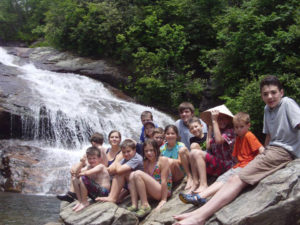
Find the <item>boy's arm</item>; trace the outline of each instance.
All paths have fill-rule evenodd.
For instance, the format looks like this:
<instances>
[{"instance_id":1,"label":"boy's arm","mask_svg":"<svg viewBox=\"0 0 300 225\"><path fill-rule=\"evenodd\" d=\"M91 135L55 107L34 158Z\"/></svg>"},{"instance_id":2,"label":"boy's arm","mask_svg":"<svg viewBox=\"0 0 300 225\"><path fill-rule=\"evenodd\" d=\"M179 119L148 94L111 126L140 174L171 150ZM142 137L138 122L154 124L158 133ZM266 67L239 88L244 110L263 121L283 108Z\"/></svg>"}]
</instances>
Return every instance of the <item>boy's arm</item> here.
<instances>
[{"instance_id":1,"label":"boy's arm","mask_svg":"<svg viewBox=\"0 0 300 225\"><path fill-rule=\"evenodd\" d=\"M259 154L263 153L265 149L264 146L262 146L258 149L259 153Z\"/></svg>"},{"instance_id":2,"label":"boy's arm","mask_svg":"<svg viewBox=\"0 0 300 225\"><path fill-rule=\"evenodd\" d=\"M104 165L98 165L90 169L88 169L79 173L79 176L88 176L93 175L100 172L102 170L103 166Z\"/></svg>"},{"instance_id":3,"label":"boy's arm","mask_svg":"<svg viewBox=\"0 0 300 225\"><path fill-rule=\"evenodd\" d=\"M121 165L119 162L117 165L116 163L116 174L120 174L131 171L132 169L129 165L125 164Z\"/></svg>"},{"instance_id":4,"label":"boy's arm","mask_svg":"<svg viewBox=\"0 0 300 225\"><path fill-rule=\"evenodd\" d=\"M270 139L270 137L271 139L270 134L266 134L265 141L264 147L265 145L265 147L269 145Z\"/></svg>"},{"instance_id":5,"label":"boy's arm","mask_svg":"<svg viewBox=\"0 0 300 225\"><path fill-rule=\"evenodd\" d=\"M86 166L86 154L79 160L81 161L73 166L72 167L70 171L71 175L72 176L73 176L77 177L82 168Z\"/></svg>"}]
</instances>

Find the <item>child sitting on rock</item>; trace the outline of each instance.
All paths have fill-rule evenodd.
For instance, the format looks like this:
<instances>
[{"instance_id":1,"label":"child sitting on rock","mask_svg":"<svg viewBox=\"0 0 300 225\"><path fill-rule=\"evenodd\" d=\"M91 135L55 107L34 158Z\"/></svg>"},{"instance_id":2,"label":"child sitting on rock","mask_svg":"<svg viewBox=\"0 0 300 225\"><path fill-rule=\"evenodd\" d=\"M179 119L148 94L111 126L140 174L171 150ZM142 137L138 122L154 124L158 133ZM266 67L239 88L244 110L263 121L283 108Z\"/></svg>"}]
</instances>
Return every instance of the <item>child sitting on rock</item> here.
<instances>
[{"instance_id":1,"label":"child sitting on rock","mask_svg":"<svg viewBox=\"0 0 300 225\"><path fill-rule=\"evenodd\" d=\"M83 209L89 205L88 199L88 195L94 199L100 196L107 196L109 192L110 188L110 179L109 174L105 165L101 163L101 157L102 157L100 149L96 147L89 147L86 151L86 157L89 164L81 170L78 177L72 177L72 181L78 201L76 205L73 208L74 211L77 212ZM85 159L82 159L81 162L85 164Z\"/></svg>"},{"instance_id":2,"label":"child sitting on rock","mask_svg":"<svg viewBox=\"0 0 300 225\"><path fill-rule=\"evenodd\" d=\"M157 210L161 208L166 202L167 198L171 196L172 180L172 175L169 167L168 158L164 157L160 157L160 151L156 141L152 139L149 139L144 142L143 146L144 156L144 171L139 170L131 173L129 180L129 188L131 196L132 206L126 209L130 210L128 211L136 212L136 214L139 218L143 218L151 211L151 207L148 201L148 197L160 201L156 209ZM138 210L138 197L141 201L141 206Z\"/></svg>"},{"instance_id":3,"label":"child sitting on rock","mask_svg":"<svg viewBox=\"0 0 300 225\"><path fill-rule=\"evenodd\" d=\"M249 131L250 125L250 118L249 114L243 112L239 112L233 117L234 131L237 136L236 139L232 156L237 158L238 163L229 170L217 178L216 182L215 182L206 189L200 193L190 194L185 194L181 193L179 194L180 200L186 203L190 203L198 206L206 203L207 199L216 193L227 181L232 175L236 174L252 160L253 160L258 153L262 153L264 151L264 147L262 145L259 141L251 131Z\"/></svg>"},{"instance_id":4,"label":"child sitting on rock","mask_svg":"<svg viewBox=\"0 0 300 225\"><path fill-rule=\"evenodd\" d=\"M143 160L142 156L137 153L136 152L136 142L130 139L127 139L122 142L121 147L123 158L121 161L116 160L114 163L115 165L113 169L114 170L110 169L110 174L114 176L112 181L112 185L111 190L108 197L99 197L95 200L99 201L108 202L112 202L116 203L118 199L122 189L129 180L129 175L130 175L132 171L139 170L143 170Z\"/></svg>"}]
</instances>

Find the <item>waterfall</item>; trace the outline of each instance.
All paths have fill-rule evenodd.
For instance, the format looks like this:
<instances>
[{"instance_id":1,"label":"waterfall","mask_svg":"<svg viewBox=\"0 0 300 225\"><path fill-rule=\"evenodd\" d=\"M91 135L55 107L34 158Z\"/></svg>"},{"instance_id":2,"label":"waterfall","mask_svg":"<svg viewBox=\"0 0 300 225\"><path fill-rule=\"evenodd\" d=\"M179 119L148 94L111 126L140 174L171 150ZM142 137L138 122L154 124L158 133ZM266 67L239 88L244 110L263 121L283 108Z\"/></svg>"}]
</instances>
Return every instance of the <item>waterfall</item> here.
<instances>
[{"instance_id":1,"label":"waterfall","mask_svg":"<svg viewBox=\"0 0 300 225\"><path fill-rule=\"evenodd\" d=\"M93 133L97 131L103 133L105 137L111 130L116 129L120 131L123 137L131 138L138 140L141 129L140 114L147 109L153 113L154 120L158 125L163 127L173 121L170 117L152 108L125 101L117 98L100 82L87 77L69 73L59 73L38 69L31 63L24 65L17 65L16 61L16 57L10 55L2 48L0 48L0 62L5 65L9 66L16 67L22 72L18 76L23 79L32 92L28 104L31 114L22 116L22 135L24 140L39 140L47 145L57 147L80 148L88 143L88 137Z\"/></svg>"},{"instance_id":2,"label":"waterfall","mask_svg":"<svg viewBox=\"0 0 300 225\"><path fill-rule=\"evenodd\" d=\"M89 144L88 139L92 133L97 132L104 133L106 146L107 144L107 136L110 131L115 129L121 132L123 138L132 138L138 141L142 125L140 119L140 114L146 110L153 112L154 122L159 126L164 127L168 124L174 122L172 118L165 114L153 108L118 99L100 82L87 77L71 73L57 73L36 68L32 63L23 64L19 63L19 58L8 54L6 50L0 47L0 63L9 67L15 68L19 71L18 78L22 79L30 91L30 99L26 99L29 113L22 115L22 139L33 141L40 147L46 150L47 154L47 159L43 166L41 173L45 173L43 182L37 190L26 190L29 192L48 194L62 192L68 189L69 181L69 173L70 165L77 161Z\"/></svg>"}]
</instances>

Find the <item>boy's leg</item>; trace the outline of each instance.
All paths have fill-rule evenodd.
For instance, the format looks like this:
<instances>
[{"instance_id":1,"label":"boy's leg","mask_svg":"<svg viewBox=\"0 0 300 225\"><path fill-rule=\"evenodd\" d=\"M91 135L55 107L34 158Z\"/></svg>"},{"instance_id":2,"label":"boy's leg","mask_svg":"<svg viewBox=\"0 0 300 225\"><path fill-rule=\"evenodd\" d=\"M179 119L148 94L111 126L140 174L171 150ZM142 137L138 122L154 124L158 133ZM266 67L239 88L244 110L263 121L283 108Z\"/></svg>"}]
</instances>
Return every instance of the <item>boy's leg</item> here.
<instances>
[{"instance_id":1,"label":"boy's leg","mask_svg":"<svg viewBox=\"0 0 300 225\"><path fill-rule=\"evenodd\" d=\"M138 208L138 195L136 185L135 175L137 171L132 172L129 176L129 189L131 197L132 206L136 208Z\"/></svg>"},{"instance_id":2,"label":"boy's leg","mask_svg":"<svg viewBox=\"0 0 300 225\"><path fill-rule=\"evenodd\" d=\"M86 187L82 180L82 176L79 180L80 193L81 197L80 204L75 210L75 212L77 212L85 208L89 205L88 198L88 192Z\"/></svg>"},{"instance_id":3,"label":"boy's leg","mask_svg":"<svg viewBox=\"0 0 300 225\"><path fill-rule=\"evenodd\" d=\"M189 165L189 152L187 148L185 147L183 148L181 148L178 153L179 155L179 157L178 157L182 165L187 176L187 183L185 189L186 190L190 189L192 187L192 183L193 183L192 177Z\"/></svg>"},{"instance_id":4,"label":"boy's leg","mask_svg":"<svg viewBox=\"0 0 300 225\"><path fill-rule=\"evenodd\" d=\"M190 162L192 175L192 179L193 181L192 186L190 191L192 192L196 190L199 185L199 178L200 180L199 176L198 171L196 167L196 162L194 156L193 151L197 151L199 150L191 150L190 155Z\"/></svg>"},{"instance_id":5,"label":"boy's leg","mask_svg":"<svg viewBox=\"0 0 300 225\"><path fill-rule=\"evenodd\" d=\"M74 191L76 194L78 201L74 207L73 206L72 210L76 210L80 205L81 201L81 193L80 188L79 179L75 177L72 177L72 185L74 189Z\"/></svg>"},{"instance_id":6,"label":"boy's leg","mask_svg":"<svg viewBox=\"0 0 300 225\"><path fill-rule=\"evenodd\" d=\"M208 218L224 206L229 203L241 192L243 188L247 186L247 184L240 179L236 174L235 176L231 177L227 183L225 183L219 191L204 205L198 209L189 213L181 214L183 215L174 216L175 220L179 220L181 221L174 224L176 225L185 225L189 224L200 225L204 225L205 222L207 218Z\"/></svg>"},{"instance_id":7,"label":"boy's leg","mask_svg":"<svg viewBox=\"0 0 300 225\"><path fill-rule=\"evenodd\" d=\"M224 182L215 182L203 191L200 194L199 192L200 197L205 198L205 199L210 197L214 195L215 193L221 189L224 184Z\"/></svg>"},{"instance_id":8,"label":"boy's leg","mask_svg":"<svg viewBox=\"0 0 300 225\"><path fill-rule=\"evenodd\" d=\"M199 179L198 184L199 182L199 187L195 190L194 191L195 193L199 193L203 191L208 187L207 183L207 179L206 166L205 157L206 153L203 151L196 150L191 153L192 156L191 156L194 160L194 165L193 165L196 169L197 170L197 174L199 174Z\"/></svg>"},{"instance_id":9,"label":"boy's leg","mask_svg":"<svg viewBox=\"0 0 300 225\"><path fill-rule=\"evenodd\" d=\"M128 177L131 172L131 171L124 173L120 175L115 175L113 179L111 189L108 197L100 197L96 198L97 201L112 202L116 203L117 200L121 190L125 184L125 178Z\"/></svg>"}]
</instances>

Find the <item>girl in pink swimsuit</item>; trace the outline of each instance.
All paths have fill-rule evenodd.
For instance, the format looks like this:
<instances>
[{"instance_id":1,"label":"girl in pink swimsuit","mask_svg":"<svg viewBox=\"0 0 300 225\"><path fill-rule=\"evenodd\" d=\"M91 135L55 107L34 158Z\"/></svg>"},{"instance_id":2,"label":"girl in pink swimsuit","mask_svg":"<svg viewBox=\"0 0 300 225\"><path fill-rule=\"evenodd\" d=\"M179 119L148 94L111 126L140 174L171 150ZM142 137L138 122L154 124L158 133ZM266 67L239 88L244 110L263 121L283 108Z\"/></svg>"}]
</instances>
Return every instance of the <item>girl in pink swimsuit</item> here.
<instances>
[{"instance_id":1,"label":"girl in pink swimsuit","mask_svg":"<svg viewBox=\"0 0 300 225\"><path fill-rule=\"evenodd\" d=\"M129 178L129 188L131 196L132 205L127 210L135 212L138 217L143 217L150 213L151 209L148 200L147 196L148 196L156 200L160 201L155 210L159 210L166 202L168 197L171 195L172 181L172 176L169 167L169 162L167 158L160 156L160 152L159 147L156 142L152 139L147 139L143 145L144 157L144 171L136 171L132 173ZM138 210L138 201L139 197L141 201L141 205Z\"/></svg>"}]
</instances>

